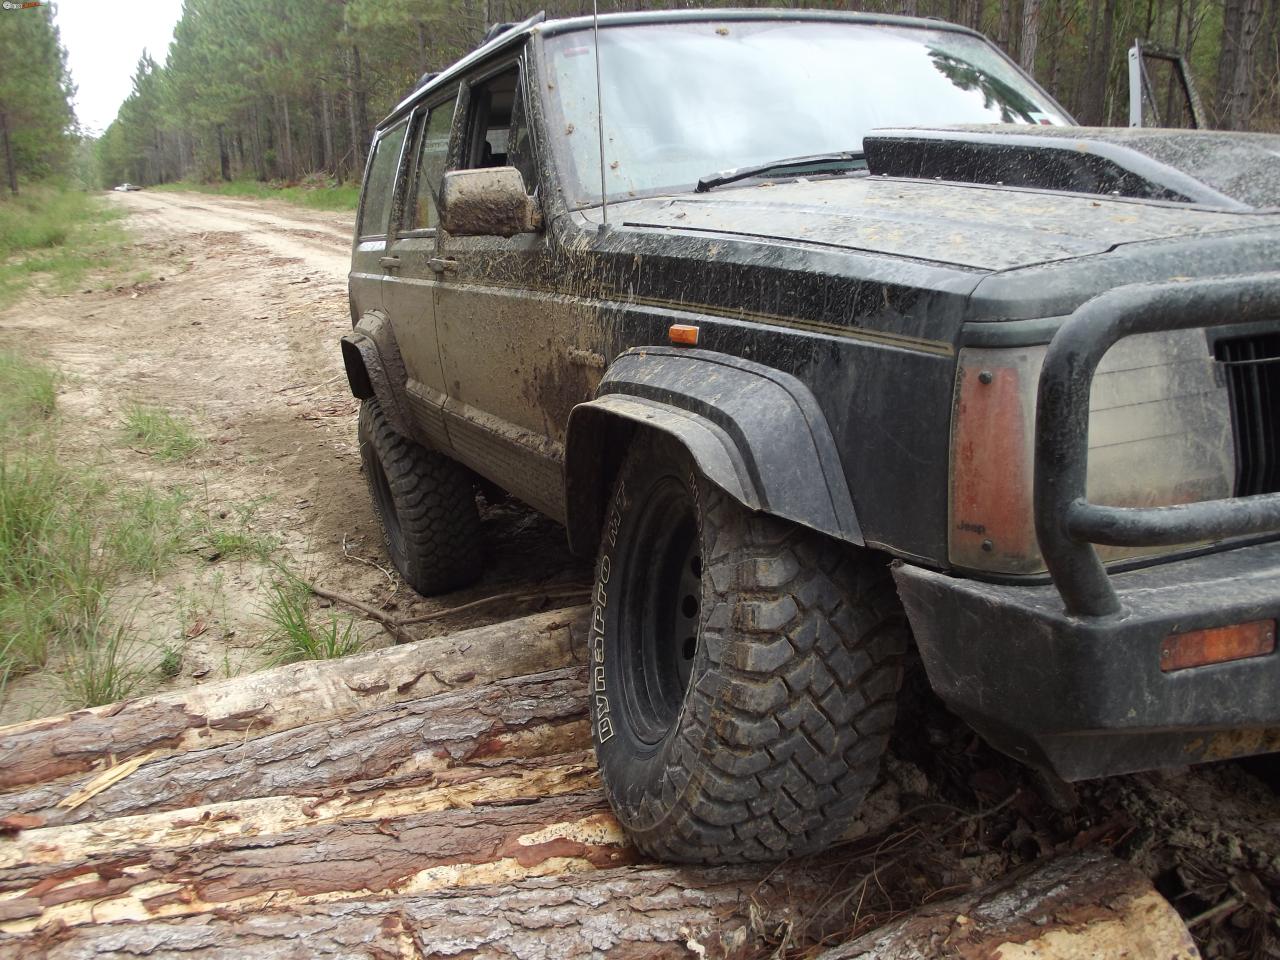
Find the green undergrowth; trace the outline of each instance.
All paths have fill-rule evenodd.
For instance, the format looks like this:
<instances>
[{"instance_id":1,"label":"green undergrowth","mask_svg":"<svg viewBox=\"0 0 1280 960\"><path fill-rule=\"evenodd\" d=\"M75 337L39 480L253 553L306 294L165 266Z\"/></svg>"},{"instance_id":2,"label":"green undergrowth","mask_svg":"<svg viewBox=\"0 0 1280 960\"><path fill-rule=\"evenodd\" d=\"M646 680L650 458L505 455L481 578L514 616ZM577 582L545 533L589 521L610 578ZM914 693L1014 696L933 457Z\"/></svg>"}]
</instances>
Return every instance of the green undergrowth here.
<instances>
[{"instance_id":1,"label":"green undergrowth","mask_svg":"<svg viewBox=\"0 0 1280 960\"><path fill-rule=\"evenodd\" d=\"M55 294L71 292L90 273L118 273L128 267L127 245L128 235L119 222L124 213L105 203L101 197L83 192L49 185L26 186L17 196L0 195L0 308L9 305L31 286L39 286Z\"/></svg>"},{"instance_id":2,"label":"green undergrowth","mask_svg":"<svg viewBox=\"0 0 1280 960\"><path fill-rule=\"evenodd\" d=\"M343 657L357 652L364 646L352 620L330 613L325 621L311 609L312 592L307 580L279 565L277 576L268 584L264 615L274 628L270 641L275 649L274 663L282 663Z\"/></svg>"},{"instance_id":3,"label":"green undergrowth","mask_svg":"<svg viewBox=\"0 0 1280 960\"><path fill-rule=\"evenodd\" d=\"M119 599L121 584L155 582L184 555L202 554L205 560L236 559L269 563L279 542L257 529L256 515L264 500L215 509L181 486L119 477L102 463L86 463L60 448L56 371L12 352L0 351L0 706L14 679L46 670L56 679L62 706L79 707L115 702L173 675L176 650L138 639L134 608ZM174 460L199 448L193 429L184 421L156 408L132 407L126 417L129 443L146 443L158 460ZM352 631L335 628L327 639L323 631L314 632L314 648L340 653L352 647Z\"/></svg>"},{"instance_id":4,"label":"green undergrowth","mask_svg":"<svg viewBox=\"0 0 1280 960\"><path fill-rule=\"evenodd\" d=\"M277 199L314 209L343 212L356 210L359 197L359 183L349 183L338 185L326 180L308 180L295 185L287 185L282 182L238 181L206 183L187 181L157 185L151 189L167 192L192 191L214 195L260 199Z\"/></svg>"},{"instance_id":5,"label":"green undergrowth","mask_svg":"<svg viewBox=\"0 0 1280 960\"><path fill-rule=\"evenodd\" d=\"M188 459L201 449L205 444L188 421L165 410L134 403L127 408L124 420L124 430L126 437L132 445L150 454L157 460L163 462L176 462Z\"/></svg>"}]
</instances>

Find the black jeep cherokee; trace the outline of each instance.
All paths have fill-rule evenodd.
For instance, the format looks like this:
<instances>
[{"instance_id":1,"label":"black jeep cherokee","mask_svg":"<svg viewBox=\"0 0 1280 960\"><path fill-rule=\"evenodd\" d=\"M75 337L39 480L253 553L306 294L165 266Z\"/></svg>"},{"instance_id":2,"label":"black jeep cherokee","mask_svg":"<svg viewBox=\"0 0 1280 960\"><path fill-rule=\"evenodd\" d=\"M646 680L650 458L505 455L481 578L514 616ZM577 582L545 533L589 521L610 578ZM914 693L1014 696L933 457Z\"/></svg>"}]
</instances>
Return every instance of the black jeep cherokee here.
<instances>
[{"instance_id":1,"label":"black jeep cherokee","mask_svg":"<svg viewBox=\"0 0 1280 960\"><path fill-rule=\"evenodd\" d=\"M708 861L767 859L812 850L839 836L872 783L893 721L903 656L913 636L934 689L1001 750L1070 779L1275 750L1280 744L1276 619L1280 612L1280 136L1082 128L980 35L942 23L886 17L762 10L638 14L518 24L422 85L379 126L365 180L349 281L354 330L342 342L371 493L396 567L423 594L466 585L481 569L474 482L481 476L565 524L572 549L597 555L590 675L596 753L615 813L640 847L661 858Z\"/></svg>"}]
</instances>

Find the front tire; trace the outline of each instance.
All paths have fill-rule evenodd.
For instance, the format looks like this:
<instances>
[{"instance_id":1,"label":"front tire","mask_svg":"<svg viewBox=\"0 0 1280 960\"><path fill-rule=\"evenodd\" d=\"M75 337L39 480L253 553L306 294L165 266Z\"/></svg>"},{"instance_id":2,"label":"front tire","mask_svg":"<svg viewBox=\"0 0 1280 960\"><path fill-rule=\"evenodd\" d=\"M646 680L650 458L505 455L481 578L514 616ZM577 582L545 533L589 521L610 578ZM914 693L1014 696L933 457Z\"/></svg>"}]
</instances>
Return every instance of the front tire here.
<instances>
[{"instance_id":1,"label":"front tire","mask_svg":"<svg viewBox=\"0 0 1280 960\"><path fill-rule=\"evenodd\" d=\"M840 837L875 780L891 728L909 632L884 560L776 518L753 514L700 476L684 448L664 435L639 434L622 466L608 509L597 565L591 675L593 735L605 789L618 819L641 850L663 860L712 863L771 860L817 851Z\"/></svg>"},{"instance_id":2,"label":"front tire","mask_svg":"<svg viewBox=\"0 0 1280 960\"><path fill-rule=\"evenodd\" d=\"M467 586L479 577L482 567L480 522L470 475L460 464L401 435L392 427L375 398L362 401L358 422L358 439L363 468L387 552L406 582L420 594L430 595Z\"/></svg>"}]
</instances>

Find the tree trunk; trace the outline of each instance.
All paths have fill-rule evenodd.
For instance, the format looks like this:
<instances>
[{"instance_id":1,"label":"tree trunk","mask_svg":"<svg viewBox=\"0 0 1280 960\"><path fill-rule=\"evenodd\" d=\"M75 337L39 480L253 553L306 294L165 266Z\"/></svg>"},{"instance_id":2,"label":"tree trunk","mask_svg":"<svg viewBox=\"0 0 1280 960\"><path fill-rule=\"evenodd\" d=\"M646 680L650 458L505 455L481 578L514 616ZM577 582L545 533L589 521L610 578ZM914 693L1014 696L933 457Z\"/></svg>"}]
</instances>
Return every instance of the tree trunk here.
<instances>
[{"instance_id":1,"label":"tree trunk","mask_svg":"<svg viewBox=\"0 0 1280 960\"><path fill-rule=\"evenodd\" d=\"M508 676L526 674L584 661L587 607L558 610L336 660L304 662L171 693L0 728L0 790L50 781L158 751L190 750L231 743L356 712Z\"/></svg>"},{"instance_id":2,"label":"tree trunk","mask_svg":"<svg viewBox=\"0 0 1280 960\"><path fill-rule=\"evenodd\" d=\"M48 827L266 797L313 795L362 783L361 790L423 782L444 777L446 769L517 756L529 758L590 748L583 668L569 668L382 706L281 731L173 754L142 757L102 772L3 795L0 806L5 813L38 816Z\"/></svg>"},{"instance_id":3,"label":"tree trunk","mask_svg":"<svg viewBox=\"0 0 1280 960\"><path fill-rule=\"evenodd\" d=\"M416 19L415 24L417 33L419 74L425 73L430 69L427 54L427 34L425 22Z\"/></svg>"},{"instance_id":4,"label":"tree trunk","mask_svg":"<svg viewBox=\"0 0 1280 960\"><path fill-rule=\"evenodd\" d=\"M903 919L820 955L818 960L934 960L941 957L1000 957L1054 960L1113 957L1159 957L1168 960L1198 960L1199 953L1178 914L1133 867L1107 854L1083 853L1037 865L1031 873L1004 878L991 887L944 902L926 905Z\"/></svg>"},{"instance_id":5,"label":"tree trunk","mask_svg":"<svg viewBox=\"0 0 1280 960\"><path fill-rule=\"evenodd\" d=\"M266 160L261 131L261 119L258 110L254 109L252 113L252 148L256 177L259 182L267 181Z\"/></svg>"},{"instance_id":6,"label":"tree trunk","mask_svg":"<svg viewBox=\"0 0 1280 960\"><path fill-rule=\"evenodd\" d=\"M1023 0L1022 11L1022 26L1021 41L1019 47L1019 63L1027 73L1034 76L1040 24L1041 0Z\"/></svg>"},{"instance_id":7,"label":"tree trunk","mask_svg":"<svg viewBox=\"0 0 1280 960\"><path fill-rule=\"evenodd\" d=\"M348 108L354 164L354 177L358 179L363 168L365 156L364 147L367 134L367 121L363 90L359 47L353 43L349 46L347 59L348 73Z\"/></svg>"},{"instance_id":8,"label":"tree trunk","mask_svg":"<svg viewBox=\"0 0 1280 960\"><path fill-rule=\"evenodd\" d=\"M281 95L283 125L282 148L282 158L284 166L284 179L291 180L296 176L296 167L294 162L289 99L287 95Z\"/></svg>"},{"instance_id":9,"label":"tree trunk","mask_svg":"<svg viewBox=\"0 0 1280 960\"><path fill-rule=\"evenodd\" d=\"M1254 53L1262 16L1262 0L1227 0L1225 5L1221 49L1218 68L1218 106L1219 126L1233 130L1246 130L1250 127L1254 90Z\"/></svg>"},{"instance_id":10,"label":"tree trunk","mask_svg":"<svg viewBox=\"0 0 1280 960\"><path fill-rule=\"evenodd\" d=\"M1013 10L1013 0L1000 0L999 14L1000 20L996 41L1011 57L1016 55L1013 45L1012 26L1014 17Z\"/></svg>"},{"instance_id":11,"label":"tree trunk","mask_svg":"<svg viewBox=\"0 0 1280 960\"><path fill-rule=\"evenodd\" d=\"M1098 6L1095 2L1088 43L1089 47L1088 66L1084 80L1085 86L1081 109L1082 119L1086 124L1100 125L1105 123L1106 117L1107 87L1112 65L1112 50L1115 28L1116 0L1102 0L1100 18Z\"/></svg>"},{"instance_id":12,"label":"tree trunk","mask_svg":"<svg viewBox=\"0 0 1280 960\"><path fill-rule=\"evenodd\" d=\"M327 87L322 86L320 91L321 103L320 114L323 155L323 168L329 176L337 176L336 165L334 155L331 102Z\"/></svg>"},{"instance_id":13,"label":"tree trunk","mask_svg":"<svg viewBox=\"0 0 1280 960\"><path fill-rule=\"evenodd\" d=\"M229 182L232 179L230 171L230 159L226 145L223 125L219 124L216 129L219 158L219 167L221 179L225 182Z\"/></svg>"},{"instance_id":14,"label":"tree trunk","mask_svg":"<svg viewBox=\"0 0 1280 960\"><path fill-rule=\"evenodd\" d=\"M13 158L8 125L7 114L0 111L0 137L3 141L8 186L12 194L16 196L18 192L18 187L16 170Z\"/></svg>"}]
</instances>

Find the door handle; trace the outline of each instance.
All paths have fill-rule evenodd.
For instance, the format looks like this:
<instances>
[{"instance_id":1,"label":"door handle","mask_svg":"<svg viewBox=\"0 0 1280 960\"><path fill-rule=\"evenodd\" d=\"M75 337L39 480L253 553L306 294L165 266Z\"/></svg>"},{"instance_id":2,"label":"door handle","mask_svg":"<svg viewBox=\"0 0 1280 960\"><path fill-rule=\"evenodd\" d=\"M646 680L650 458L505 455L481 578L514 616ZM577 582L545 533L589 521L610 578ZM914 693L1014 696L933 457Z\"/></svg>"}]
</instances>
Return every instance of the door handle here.
<instances>
[{"instance_id":1,"label":"door handle","mask_svg":"<svg viewBox=\"0 0 1280 960\"><path fill-rule=\"evenodd\" d=\"M397 256L384 256L379 258L379 262L382 267L390 269L399 267L400 263L400 258Z\"/></svg>"},{"instance_id":2,"label":"door handle","mask_svg":"<svg viewBox=\"0 0 1280 960\"><path fill-rule=\"evenodd\" d=\"M455 272L458 267L458 261L450 258L430 258L427 263L428 267L437 274L442 274L448 272Z\"/></svg>"}]
</instances>

